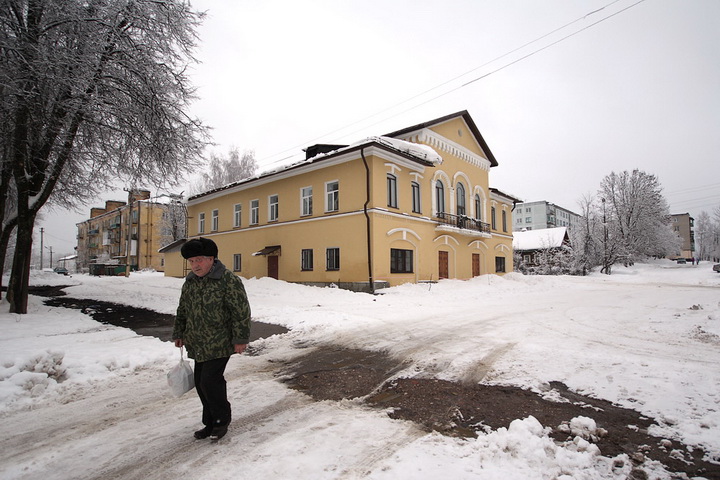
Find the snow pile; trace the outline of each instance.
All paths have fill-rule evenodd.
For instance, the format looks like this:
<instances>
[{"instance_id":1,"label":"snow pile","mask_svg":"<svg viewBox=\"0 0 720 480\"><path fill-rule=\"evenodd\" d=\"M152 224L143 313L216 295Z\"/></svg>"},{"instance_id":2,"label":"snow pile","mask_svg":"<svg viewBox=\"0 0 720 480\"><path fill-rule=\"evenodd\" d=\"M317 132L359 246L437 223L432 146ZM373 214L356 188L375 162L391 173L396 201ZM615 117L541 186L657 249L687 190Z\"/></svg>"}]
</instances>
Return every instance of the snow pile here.
<instances>
[{"instance_id":1,"label":"snow pile","mask_svg":"<svg viewBox=\"0 0 720 480\"><path fill-rule=\"evenodd\" d=\"M562 444L556 444L548 435L550 429L541 425L533 416L512 421L508 428L501 428L470 441L456 440L450 449L448 439L436 433L422 438L399 452L382 467L382 472L373 476L374 479L421 478L477 478L502 480L509 479L544 479L573 480L611 478L626 478L633 466L624 455L611 459L601 456L598 447L579 437Z\"/></svg>"},{"instance_id":2,"label":"snow pile","mask_svg":"<svg viewBox=\"0 0 720 480\"><path fill-rule=\"evenodd\" d=\"M408 362L408 368L397 375L480 381L542 391L549 382L560 381L576 392L604 399L656 419L651 435L702 447L712 459L720 460L720 395L720 278L710 265L677 265L666 261L614 269L613 276L567 277L481 276L469 281L445 280L435 284L408 284L388 289L375 296L335 289L293 285L267 278L244 280L255 320L289 327L291 332L254 342L255 356L232 357L227 371L235 418L227 442L214 448L190 438L199 421L199 402L193 392L175 400L169 393L165 374L179 359L174 345L121 328L100 324L76 310L46 307L39 297L30 296L28 315L0 314L0 413L5 431L21 434L0 436L0 478L64 478L65 472L88 472L76 478L122 477L149 478L249 478L237 472L251 472L255 478L333 479L338 478L464 478L611 479L628 477L631 465L626 457L606 458L592 442L606 433L588 417L576 417L563 426L544 425L525 415L505 427L470 440L426 433L355 401L316 402L276 381L277 367L323 344L385 352ZM146 271L126 277L63 276L43 273L32 278L33 284L68 284L68 296L118 302L172 314L176 309L182 281ZM564 428L571 440L557 445L548 435L548 427ZM652 478L672 478L658 465L645 463L643 467ZM42 445L30 451L26 445Z\"/></svg>"}]
</instances>

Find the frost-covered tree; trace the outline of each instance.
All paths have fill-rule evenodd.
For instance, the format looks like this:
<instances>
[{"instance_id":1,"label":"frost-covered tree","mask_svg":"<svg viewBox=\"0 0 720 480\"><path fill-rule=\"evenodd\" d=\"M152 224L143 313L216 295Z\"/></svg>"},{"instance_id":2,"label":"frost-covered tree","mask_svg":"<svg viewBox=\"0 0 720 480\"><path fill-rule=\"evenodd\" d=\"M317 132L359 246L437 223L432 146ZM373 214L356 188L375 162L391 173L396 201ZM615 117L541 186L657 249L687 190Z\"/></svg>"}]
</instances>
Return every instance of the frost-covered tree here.
<instances>
[{"instance_id":1,"label":"frost-covered tree","mask_svg":"<svg viewBox=\"0 0 720 480\"><path fill-rule=\"evenodd\" d=\"M703 260L720 261L720 206L716 206L711 215L703 211L698 217L698 221L696 224L696 242L698 243L701 254L699 258Z\"/></svg>"},{"instance_id":2,"label":"frost-covered tree","mask_svg":"<svg viewBox=\"0 0 720 480\"><path fill-rule=\"evenodd\" d=\"M16 191L16 208L10 209L3 203L3 239L7 228L16 228L17 237L8 292L11 311L25 314L33 229L38 210L49 201L67 207L92 198L111 181L123 181L130 184L140 181L160 187L175 183L194 167L205 145L205 127L186 113L194 93L187 75L187 66L195 62L192 55L196 40L196 30L202 17L183 0L5 0L0 3L0 151L2 155L2 187Z\"/></svg>"},{"instance_id":3,"label":"frost-covered tree","mask_svg":"<svg viewBox=\"0 0 720 480\"><path fill-rule=\"evenodd\" d=\"M606 268L621 260L626 265L631 265L639 259L649 256L665 256L679 249L681 238L671 230L669 210L665 199L662 194L662 188L656 176L636 169L631 172L612 173L602 180L599 195L604 204L603 211L607 224L608 239L603 248ZM609 259L606 251L610 247L614 256Z\"/></svg>"},{"instance_id":4,"label":"frost-covered tree","mask_svg":"<svg viewBox=\"0 0 720 480\"><path fill-rule=\"evenodd\" d=\"M253 150L246 150L241 156L237 147L231 147L226 158L213 153L210 158L207 169L202 175L200 182L195 189L198 193L215 189L254 176L258 168Z\"/></svg>"},{"instance_id":5,"label":"frost-covered tree","mask_svg":"<svg viewBox=\"0 0 720 480\"><path fill-rule=\"evenodd\" d=\"M173 198L169 203L165 204L163 208L161 240L161 245L165 246L186 236L187 211L185 205L177 198Z\"/></svg>"}]
</instances>

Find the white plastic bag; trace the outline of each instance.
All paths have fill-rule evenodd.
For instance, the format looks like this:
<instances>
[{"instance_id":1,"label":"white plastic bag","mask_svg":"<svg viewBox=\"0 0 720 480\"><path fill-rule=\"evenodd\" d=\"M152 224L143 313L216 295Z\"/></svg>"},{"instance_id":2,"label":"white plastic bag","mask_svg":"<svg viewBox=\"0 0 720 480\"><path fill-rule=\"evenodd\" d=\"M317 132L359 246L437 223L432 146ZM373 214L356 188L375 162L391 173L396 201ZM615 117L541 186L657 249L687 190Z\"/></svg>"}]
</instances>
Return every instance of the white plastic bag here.
<instances>
[{"instance_id":1,"label":"white plastic bag","mask_svg":"<svg viewBox=\"0 0 720 480\"><path fill-rule=\"evenodd\" d=\"M176 397L180 397L185 393L193 389L195 385L194 382L194 373L189 361L185 360L183 354L183 349L181 346L180 353L180 362L167 373L167 380L172 394Z\"/></svg>"}]
</instances>

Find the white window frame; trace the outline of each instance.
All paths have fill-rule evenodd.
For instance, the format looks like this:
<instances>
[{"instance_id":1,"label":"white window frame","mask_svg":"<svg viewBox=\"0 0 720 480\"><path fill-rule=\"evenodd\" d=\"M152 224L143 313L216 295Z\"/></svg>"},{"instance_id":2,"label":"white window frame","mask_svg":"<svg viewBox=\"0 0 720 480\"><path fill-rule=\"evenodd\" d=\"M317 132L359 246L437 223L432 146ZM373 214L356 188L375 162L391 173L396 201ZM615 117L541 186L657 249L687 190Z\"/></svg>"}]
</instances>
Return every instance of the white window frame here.
<instances>
[{"instance_id":1,"label":"white window frame","mask_svg":"<svg viewBox=\"0 0 720 480\"><path fill-rule=\"evenodd\" d=\"M268 222L274 222L278 221L279 215L279 194L273 194L268 196Z\"/></svg>"},{"instance_id":2,"label":"white window frame","mask_svg":"<svg viewBox=\"0 0 720 480\"><path fill-rule=\"evenodd\" d=\"M249 221L250 225L255 225L259 224L259 199L253 199L250 204L251 206L249 214Z\"/></svg>"},{"instance_id":3,"label":"white window frame","mask_svg":"<svg viewBox=\"0 0 720 480\"><path fill-rule=\"evenodd\" d=\"M325 183L325 211L326 213L339 211L339 180L333 180ZM330 186L334 184L338 186L335 190L329 190Z\"/></svg>"},{"instance_id":4,"label":"white window frame","mask_svg":"<svg viewBox=\"0 0 720 480\"><path fill-rule=\"evenodd\" d=\"M218 209L214 209L212 210L211 221L211 231L215 232L219 230L219 211Z\"/></svg>"},{"instance_id":5,"label":"white window frame","mask_svg":"<svg viewBox=\"0 0 720 480\"><path fill-rule=\"evenodd\" d=\"M242 270L242 254L234 254L233 257L233 271L236 272L241 272Z\"/></svg>"},{"instance_id":6,"label":"white window frame","mask_svg":"<svg viewBox=\"0 0 720 480\"><path fill-rule=\"evenodd\" d=\"M301 208L301 216L311 216L313 212L313 190L312 186L308 186L300 188Z\"/></svg>"},{"instance_id":7,"label":"white window frame","mask_svg":"<svg viewBox=\"0 0 720 480\"><path fill-rule=\"evenodd\" d=\"M241 227L242 224L241 220L242 214L242 204L235 204L234 207L234 222L233 226L236 228Z\"/></svg>"},{"instance_id":8,"label":"white window frame","mask_svg":"<svg viewBox=\"0 0 720 480\"><path fill-rule=\"evenodd\" d=\"M198 216L198 233L201 234L205 233L205 212L200 212Z\"/></svg>"}]
</instances>

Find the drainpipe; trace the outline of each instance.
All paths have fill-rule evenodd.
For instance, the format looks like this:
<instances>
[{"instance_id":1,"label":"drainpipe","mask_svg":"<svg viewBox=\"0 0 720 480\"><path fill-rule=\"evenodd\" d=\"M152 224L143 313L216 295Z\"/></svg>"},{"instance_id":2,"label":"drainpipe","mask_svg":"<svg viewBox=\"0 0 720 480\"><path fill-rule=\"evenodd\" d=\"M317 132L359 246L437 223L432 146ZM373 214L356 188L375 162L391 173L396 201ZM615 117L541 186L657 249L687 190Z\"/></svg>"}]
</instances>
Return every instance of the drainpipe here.
<instances>
[{"instance_id":1,"label":"drainpipe","mask_svg":"<svg viewBox=\"0 0 720 480\"><path fill-rule=\"evenodd\" d=\"M370 293L375 295L372 261L371 224L368 210L368 206L370 202L370 172L367 160L364 154L364 148L362 148L360 152L366 172L366 200L364 204L364 213L366 220L367 249L368 267L368 271L370 287Z\"/></svg>"}]
</instances>

